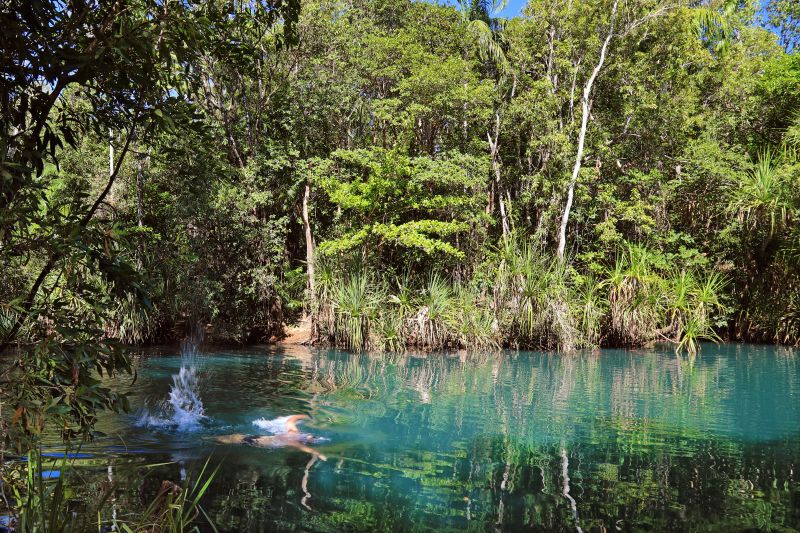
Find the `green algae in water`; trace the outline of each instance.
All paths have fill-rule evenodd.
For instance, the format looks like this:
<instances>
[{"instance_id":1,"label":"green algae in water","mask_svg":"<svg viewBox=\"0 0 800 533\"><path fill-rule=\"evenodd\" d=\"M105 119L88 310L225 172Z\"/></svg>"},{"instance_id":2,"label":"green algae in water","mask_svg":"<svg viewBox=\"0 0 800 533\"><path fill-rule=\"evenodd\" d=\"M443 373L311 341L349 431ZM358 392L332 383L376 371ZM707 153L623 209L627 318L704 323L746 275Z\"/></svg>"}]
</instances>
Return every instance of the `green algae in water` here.
<instances>
[{"instance_id":1,"label":"green algae in water","mask_svg":"<svg viewBox=\"0 0 800 533\"><path fill-rule=\"evenodd\" d=\"M740 345L706 345L696 361L677 358L670 350L635 351L604 350L599 354L560 355L529 352L505 352L500 354L403 356L291 348L208 353L197 357L200 391L207 417L196 431L184 432L168 427L135 427L136 415L105 415L100 428L110 436L88 446L115 466L119 509L142 507L161 479L179 480L211 456L223 464L203 504L219 529L226 531L561 530L687 530L800 529L800 485L797 472L800 458L800 352L782 348ZM262 432L252 421L305 412L314 418L304 429L328 439L314 446L329 458L323 463L298 450L216 445L210 438L219 434ZM133 394L135 404L153 407L168 392L172 374L180 367L180 357L143 356ZM142 464L172 461L141 478ZM97 460L84 467L90 477Z\"/></svg>"}]
</instances>

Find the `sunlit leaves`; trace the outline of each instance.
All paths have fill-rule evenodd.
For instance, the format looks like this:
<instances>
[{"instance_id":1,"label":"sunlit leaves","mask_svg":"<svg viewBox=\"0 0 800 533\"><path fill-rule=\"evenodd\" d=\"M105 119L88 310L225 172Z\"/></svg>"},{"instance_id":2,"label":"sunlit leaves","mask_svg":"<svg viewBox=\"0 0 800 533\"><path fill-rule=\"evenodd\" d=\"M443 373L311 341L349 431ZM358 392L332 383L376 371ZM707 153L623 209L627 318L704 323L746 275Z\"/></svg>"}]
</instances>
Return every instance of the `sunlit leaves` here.
<instances>
[{"instance_id":1,"label":"sunlit leaves","mask_svg":"<svg viewBox=\"0 0 800 533\"><path fill-rule=\"evenodd\" d=\"M332 204L343 211L343 220L350 229L332 233L332 238L320 243L320 251L327 254L339 253L367 245L414 250L432 258L441 253L444 257L463 258L463 252L454 245L454 237L467 232L477 220L475 209L479 201L483 178L479 162L457 154L441 159L424 157L410 158L399 153L375 149L334 152L332 160L314 165L313 178Z\"/></svg>"}]
</instances>

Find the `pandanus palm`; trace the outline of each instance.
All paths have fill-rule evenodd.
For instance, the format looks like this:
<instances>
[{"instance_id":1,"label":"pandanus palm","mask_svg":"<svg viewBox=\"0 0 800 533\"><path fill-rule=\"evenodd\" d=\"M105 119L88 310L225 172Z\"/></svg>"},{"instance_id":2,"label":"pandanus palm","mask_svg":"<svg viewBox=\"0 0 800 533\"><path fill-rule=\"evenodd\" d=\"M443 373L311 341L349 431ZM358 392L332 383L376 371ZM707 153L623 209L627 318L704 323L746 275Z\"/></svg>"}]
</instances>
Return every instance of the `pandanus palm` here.
<instances>
[{"instance_id":1,"label":"pandanus palm","mask_svg":"<svg viewBox=\"0 0 800 533\"><path fill-rule=\"evenodd\" d=\"M628 244L625 249L620 251L614 264L608 270L603 285L608 288L609 316L609 331L612 342L624 345L636 345L647 341L658 328L658 307L662 291L661 280L654 270L655 255L651 249L641 245Z\"/></svg>"},{"instance_id":2,"label":"pandanus palm","mask_svg":"<svg viewBox=\"0 0 800 533\"><path fill-rule=\"evenodd\" d=\"M336 331L337 341L341 344L357 351L366 349L370 347L370 334L373 328L377 311L384 298L381 286L375 282L369 273L365 271L354 271L337 285L334 290L333 300L336 317Z\"/></svg>"},{"instance_id":3,"label":"pandanus palm","mask_svg":"<svg viewBox=\"0 0 800 533\"><path fill-rule=\"evenodd\" d=\"M752 170L743 175L739 181L732 186L730 194L729 209L738 216L740 220L750 228L769 223L769 238L791 218L793 204L789 185L780 170L779 159L768 149L760 154L757 162Z\"/></svg>"},{"instance_id":4,"label":"pandanus palm","mask_svg":"<svg viewBox=\"0 0 800 533\"><path fill-rule=\"evenodd\" d=\"M421 307L417 316L418 328L418 341L421 345L432 348L440 348L445 345L447 334L447 322L448 314L453 302L452 289L445 279L438 274L434 273L430 276L426 285L423 289L420 301Z\"/></svg>"}]
</instances>

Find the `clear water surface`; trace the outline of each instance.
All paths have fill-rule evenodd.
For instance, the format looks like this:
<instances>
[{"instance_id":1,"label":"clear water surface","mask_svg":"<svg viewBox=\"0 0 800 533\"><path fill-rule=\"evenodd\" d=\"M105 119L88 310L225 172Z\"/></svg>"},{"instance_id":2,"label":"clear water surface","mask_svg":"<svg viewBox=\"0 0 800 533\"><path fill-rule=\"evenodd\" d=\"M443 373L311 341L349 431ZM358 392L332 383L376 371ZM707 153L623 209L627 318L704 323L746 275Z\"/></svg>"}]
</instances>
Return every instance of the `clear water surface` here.
<instances>
[{"instance_id":1,"label":"clear water surface","mask_svg":"<svg viewBox=\"0 0 800 533\"><path fill-rule=\"evenodd\" d=\"M498 530L587 531L674 530L679 531L800 530L800 350L748 345L706 345L694 361L679 358L669 349L639 351L608 350L572 355L519 352L480 355L452 354L411 355L361 354L293 347L262 347L239 351L202 351L193 358L204 417L191 427L152 422L184 360L176 353L137 355L138 381L131 388L133 405L146 410L124 415L104 414L99 428L108 435L82 448L95 459L83 462L86 479L113 477L116 484L115 501L120 508L144 507L165 478L178 482L207 462L222 464L202 504L220 531L353 531ZM313 418L304 429L327 440L313 446L328 458L322 462L299 450L215 444L212 436L233 433L265 433L253 421L306 412Z\"/></svg>"}]
</instances>

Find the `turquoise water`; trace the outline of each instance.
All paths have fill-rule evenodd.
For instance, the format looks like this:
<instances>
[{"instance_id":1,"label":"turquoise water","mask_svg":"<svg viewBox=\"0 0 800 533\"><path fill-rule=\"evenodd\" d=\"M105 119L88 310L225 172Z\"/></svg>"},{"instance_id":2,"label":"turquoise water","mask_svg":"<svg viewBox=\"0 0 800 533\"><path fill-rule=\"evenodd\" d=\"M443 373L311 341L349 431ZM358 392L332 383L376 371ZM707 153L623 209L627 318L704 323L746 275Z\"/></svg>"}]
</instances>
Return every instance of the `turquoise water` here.
<instances>
[{"instance_id":1,"label":"turquoise water","mask_svg":"<svg viewBox=\"0 0 800 533\"><path fill-rule=\"evenodd\" d=\"M109 435L83 449L112 463L112 470L97 468L97 477L113 476L118 488L115 497L121 508L145 505L162 479L181 480L207 461L222 465L202 505L221 531L324 530L546 530L581 531L798 529L800 524L800 352L791 349L741 345L706 345L695 361L677 358L671 349L639 351L603 350L593 354L564 355L523 352L477 355L372 355L300 348L258 348L235 352L205 352L194 359L205 417L192 429L142 424L142 413L103 416L99 428ZM214 443L213 435L262 432L252 421L305 412L313 417L304 430L326 439L313 446L328 458L322 462L298 449L267 449ZM169 353L140 355L132 404L157 413L183 360ZM160 461L170 463L153 469L143 467Z\"/></svg>"}]
</instances>

